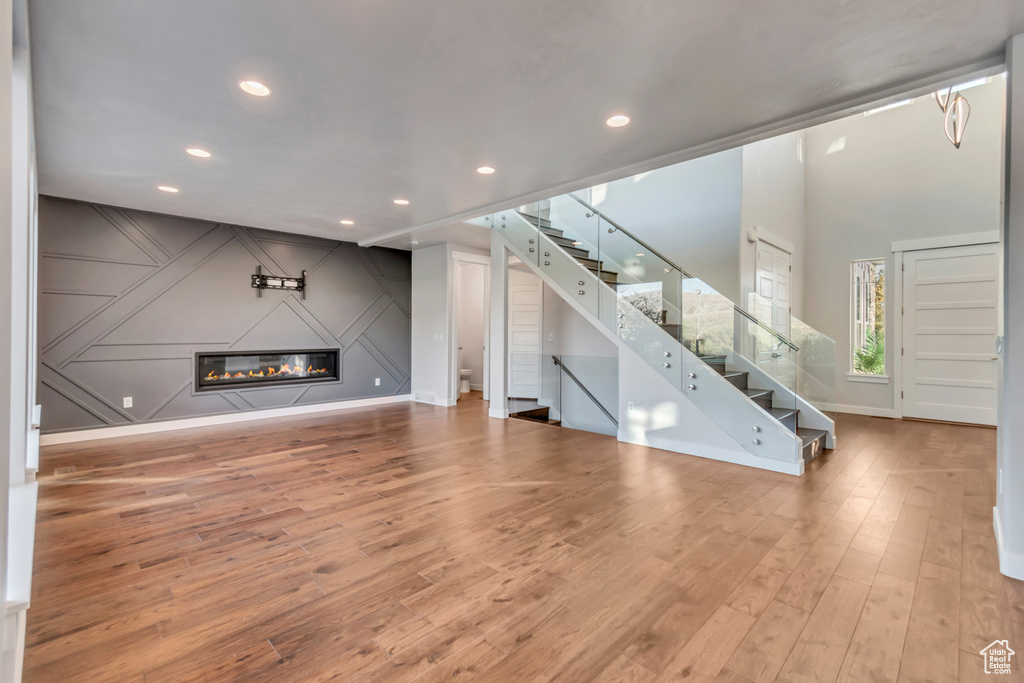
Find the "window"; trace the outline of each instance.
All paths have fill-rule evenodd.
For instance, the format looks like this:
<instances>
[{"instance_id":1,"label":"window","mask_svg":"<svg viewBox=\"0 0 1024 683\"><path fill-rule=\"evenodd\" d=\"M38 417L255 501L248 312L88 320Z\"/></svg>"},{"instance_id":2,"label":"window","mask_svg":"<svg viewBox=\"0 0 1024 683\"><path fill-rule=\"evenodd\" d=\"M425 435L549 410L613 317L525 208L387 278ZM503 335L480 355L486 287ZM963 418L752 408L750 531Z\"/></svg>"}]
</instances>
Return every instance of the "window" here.
<instances>
[{"instance_id":1,"label":"window","mask_svg":"<svg viewBox=\"0 0 1024 683\"><path fill-rule=\"evenodd\" d=\"M852 264L852 297L851 374L869 376L885 376L885 259L855 260Z\"/></svg>"}]
</instances>

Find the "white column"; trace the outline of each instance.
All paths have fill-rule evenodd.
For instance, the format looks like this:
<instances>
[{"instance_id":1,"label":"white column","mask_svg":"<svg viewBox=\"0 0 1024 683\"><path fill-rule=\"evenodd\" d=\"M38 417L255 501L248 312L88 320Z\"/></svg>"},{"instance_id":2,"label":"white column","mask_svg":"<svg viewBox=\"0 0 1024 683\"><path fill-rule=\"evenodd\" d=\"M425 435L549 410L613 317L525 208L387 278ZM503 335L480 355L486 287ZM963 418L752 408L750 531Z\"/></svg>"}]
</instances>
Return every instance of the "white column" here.
<instances>
[{"instance_id":1,"label":"white column","mask_svg":"<svg viewBox=\"0 0 1024 683\"><path fill-rule=\"evenodd\" d=\"M491 230L490 282L490 310L488 356L490 371L490 392L489 417L505 419L509 416L507 404L507 316L508 266L509 254L504 242L496 231Z\"/></svg>"},{"instance_id":2,"label":"white column","mask_svg":"<svg viewBox=\"0 0 1024 683\"><path fill-rule=\"evenodd\" d=\"M18 461L21 454L12 451L13 433L21 426L12 424L16 410L11 402L15 387L12 372L14 330L12 326L17 294L13 289L13 278L7 277L0 295L0 413L0 487L0 588L5 599L3 613L0 617L0 680L18 678L16 670L19 656L16 643L13 649L9 649L9 640L19 641L18 636L10 637L10 633L17 631L17 614L7 614L8 536L8 521L10 474L12 463ZM11 0L0 0L0 110L0 208L0 271L6 271L10 277L14 242L12 192L14 159L13 152L13 104L12 100L13 74L13 9Z\"/></svg>"},{"instance_id":3,"label":"white column","mask_svg":"<svg viewBox=\"0 0 1024 683\"><path fill-rule=\"evenodd\" d=\"M1024 580L1024 270L1020 266L1024 261L1024 34L1012 37L1007 46L1007 71L1006 153L1003 240L1003 318L1002 373L998 406L997 505L994 511L994 522L999 549L1000 569L1003 574Z\"/></svg>"}]
</instances>

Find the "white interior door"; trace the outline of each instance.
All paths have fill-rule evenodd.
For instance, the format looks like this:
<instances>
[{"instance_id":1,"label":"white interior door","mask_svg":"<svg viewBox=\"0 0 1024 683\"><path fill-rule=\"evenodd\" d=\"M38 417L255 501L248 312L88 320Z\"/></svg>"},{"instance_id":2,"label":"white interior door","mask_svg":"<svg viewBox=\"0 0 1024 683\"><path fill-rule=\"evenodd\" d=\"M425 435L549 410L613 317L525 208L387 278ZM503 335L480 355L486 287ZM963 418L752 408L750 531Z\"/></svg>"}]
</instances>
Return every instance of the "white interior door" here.
<instances>
[{"instance_id":1,"label":"white interior door","mask_svg":"<svg viewBox=\"0 0 1024 683\"><path fill-rule=\"evenodd\" d=\"M906 417L991 425L996 423L997 356L996 349L999 278L998 244L986 244L960 247L905 252L903 279L903 340L902 371L903 413Z\"/></svg>"},{"instance_id":2,"label":"white interior door","mask_svg":"<svg viewBox=\"0 0 1024 683\"><path fill-rule=\"evenodd\" d=\"M531 272L511 267L509 271L508 341L509 363L509 398L539 398L540 393L542 338L542 313L543 285L541 280Z\"/></svg>"},{"instance_id":3,"label":"white interior door","mask_svg":"<svg viewBox=\"0 0 1024 683\"><path fill-rule=\"evenodd\" d=\"M784 337L789 338L790 332L792 257L790 253L764 241L757 241L756 274L757 292L760 296L754 314L760 320L767 323ZM759 344L757 354L759 367L789 386L786 379L791 372L792 361L788 358L786 349L781 346L777 339L772 339L771 343Z\"/></svg>"}]
</instances>

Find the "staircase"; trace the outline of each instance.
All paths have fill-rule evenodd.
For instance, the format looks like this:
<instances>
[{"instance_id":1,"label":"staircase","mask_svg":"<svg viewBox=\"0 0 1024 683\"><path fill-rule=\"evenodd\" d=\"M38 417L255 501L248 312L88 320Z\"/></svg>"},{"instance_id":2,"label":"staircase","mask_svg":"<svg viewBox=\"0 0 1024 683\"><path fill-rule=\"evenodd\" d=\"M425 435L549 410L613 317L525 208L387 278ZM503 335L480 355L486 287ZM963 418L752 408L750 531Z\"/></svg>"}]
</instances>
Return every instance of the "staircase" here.
<instances>
[{"instance_id":1,"label":"staircase","mask_svg":"<svg viewBox=\"0 0 1024 683\"><path fill-rule=\"evenodd\" d=\"M732 385L761 409L799 437L802 445L802 457L805 462L817 457L825 450L825 441L828 434L826 430L799 427L799 409L773 407L774 390L749 388L749 371L728 370L726 356L698 356L701 360L721 375ZM548 237L581 265L605 283L614 288L620 285L618 272L606 270L602 261L591 257L591 252L581 247L581 243L565 236L565 230L554 228L551 221L528 213L518 212L521 217ZM667 323L667 310L662 310L658 326L674 338L682 339L682 325L678 323ZM516 413L514 417L554 424L548 417L546 408L526 413ZM692 345L684 341L684 345L692 349Z\"/></svg>"},{"instance_id":2,"label":"staircase","mask_svg":"<svg viewBox=\"0 0 1024 683\"><path fill-rule=\"evenodd\" d=\"M802 457L805 462L812 460L822 454L825 448L825 441L828 434L826 430L799 427L799 409L773 407L773 390L748 388L750 372L727 370L725 356L702 356L701 360L711 367L759 407L796 434L802 441Z\"/></svg>"},{"instance_id":3,"label":"staircase","mask_svg":"<svg viewBox=\"0 0 1024 683\"><path fill-rule=\"evenodd\" d=\"M648 413L628 418L623 428L611 417L621 440L642 443L635 434L649 434L671 450L677 442L681 451L711 457L794 474L803 473L804 464L835 444L834 420L826 413L834 409L835 342L755 295L746 303L750 311L738 306L575 195L569 194L469 221L494 229L510 250L592 324L620 347L620 363L625 352L644 362L630 371L636 382L668 382L656 391L676 391L677 413L701 428L696 432L683 431L676 436L662 437L665 426L654 426ZM783 336L764 320L781 320L789 316L794 339ZM720 431L732 438L732 450L724 449ZM658 398L667 407L674 399Z\"/></svg>"},{"instance_id":4,"label":"staircase","mask_svg":"<svg viewBox=\"0 0 1024 683\"><path fill-rule=\"evenodd\" d=\"M602 281L613 287L617 282L618 274L603 268L603 262L590 257L590 251L579 247L580 243L564 236L564 231L553 227L549 220L525 213L519 212L519 215L541 232L546 235L565 252L571 256L579 263Z\"/></svg>"}]
</instances>

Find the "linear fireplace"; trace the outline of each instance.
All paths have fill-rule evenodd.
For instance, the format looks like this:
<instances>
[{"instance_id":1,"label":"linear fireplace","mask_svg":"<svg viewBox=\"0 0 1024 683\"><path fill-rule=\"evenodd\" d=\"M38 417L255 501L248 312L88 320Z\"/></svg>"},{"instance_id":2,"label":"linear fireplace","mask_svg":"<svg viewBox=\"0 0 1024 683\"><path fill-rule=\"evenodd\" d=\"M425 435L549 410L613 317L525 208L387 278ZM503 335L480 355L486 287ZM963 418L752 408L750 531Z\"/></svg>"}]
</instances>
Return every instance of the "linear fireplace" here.
<instances>
[{"instance_id":1,"label":"linear fireplace","mask_svg":"<svg viewBox=\"0 0 1024 683\"><path fill-rule=\"evenodd\" d=\"M335 381L339 380L339 349L319 349L294 351L256 351L213 353L197 353L195 359L195 390L202 391L249 386L263 386L284 384Z\"/></svg>"}]
</instances>

